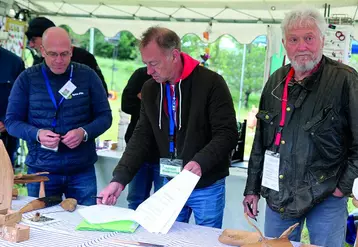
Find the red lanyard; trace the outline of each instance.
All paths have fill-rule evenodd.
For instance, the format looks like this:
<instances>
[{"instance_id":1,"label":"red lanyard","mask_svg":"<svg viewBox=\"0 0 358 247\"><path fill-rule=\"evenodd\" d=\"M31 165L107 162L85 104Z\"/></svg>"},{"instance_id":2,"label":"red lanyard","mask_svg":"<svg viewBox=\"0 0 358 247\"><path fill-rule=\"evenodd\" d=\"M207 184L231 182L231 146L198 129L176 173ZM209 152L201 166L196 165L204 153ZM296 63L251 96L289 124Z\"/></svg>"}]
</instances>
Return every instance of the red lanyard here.
<instances>
[{"instance_id":1,"label":"red lanyard","mask_svg":"<svg viewBox=\"0 0 358 247\"><path fill-rule=\"evenodd\" d=\"M276 134L275 143L276 146L279 147L281 139L282 131L285 124L286 115L286 111L288 98L288 85L292 78L294 74L294 70L291 66L291 68L286 78L282 97L281 110L281 118L278 130Z\"/></svg>"}]
</instances>

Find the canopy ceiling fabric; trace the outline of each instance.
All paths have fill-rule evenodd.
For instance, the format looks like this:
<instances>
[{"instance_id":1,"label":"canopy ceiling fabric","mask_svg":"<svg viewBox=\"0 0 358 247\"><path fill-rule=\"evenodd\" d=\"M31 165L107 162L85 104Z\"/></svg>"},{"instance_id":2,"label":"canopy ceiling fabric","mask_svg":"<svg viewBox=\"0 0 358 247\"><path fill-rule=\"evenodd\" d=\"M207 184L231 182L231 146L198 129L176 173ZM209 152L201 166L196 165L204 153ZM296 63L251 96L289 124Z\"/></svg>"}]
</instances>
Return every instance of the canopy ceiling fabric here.
<instances>
[{"instance_id":1,"label":"canopy ceiling fabric","mask_svg":"<svg viewBox=\"0 0 358 247\"><path fill-rule=\"evenodd\" d=\"M313 7L319 8L324 15L326 2L331 7L325 11L330 16L336 16L350 18L355 21L357 17L357 0L343 0L339 1L325 0L229 0L224 1L204 0L118 0L71 0L66 1L54 0L14 0L17 7L29 9L33 15L46 16L54 21L56 25L68 25L77 33L82 34L92 27L98 28L105 36L113 37L120 31L126 30L131 32L135 37L139 38L142 32L150 26L157 25L169 28L177 32L181 37L189 33L195 34L202 38L203 31L210 30L210 43L225 34L231 35L241 43L250 43L258 36L267 34L267 24L279 25L285 13L297 5L306 3Z\"/></svg>"}]
</instances>

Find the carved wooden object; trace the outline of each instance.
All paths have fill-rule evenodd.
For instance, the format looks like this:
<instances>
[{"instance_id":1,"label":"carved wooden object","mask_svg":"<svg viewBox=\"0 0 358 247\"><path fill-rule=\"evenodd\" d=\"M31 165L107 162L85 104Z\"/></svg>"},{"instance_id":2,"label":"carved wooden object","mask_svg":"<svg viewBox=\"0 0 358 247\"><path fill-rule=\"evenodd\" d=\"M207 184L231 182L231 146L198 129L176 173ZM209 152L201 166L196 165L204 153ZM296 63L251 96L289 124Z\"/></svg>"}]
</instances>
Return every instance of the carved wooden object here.
<instances>
[{"instance_id":1,"label":"carved wooden object","mask_svg":"<svg viewBox=\"0 0 358 247\"><path fill-rule=\"evenodd\" d=\"M16 225L10 226L3 225L0 229L0 238L7 241L14 242L20 242L25 241L29 239L30 231L30 227L25 225L17 224Z\"/></svg>"},{"instance_id":2,"label":"carved wooden object","mask_svg":"<svg viewBox=\"0 0 358 247\"><path fill-rule=\"evenodd\" d=\"M16 224L21 220L22 216L21 212L11 211L12 198L14 181L14 177L13 168L11 162L4 145L1 139L0 142L0 239L13 242L19 242L24 241L29 239L29 232L30 228L28 226Z\"/></svg>"},{"instance_id":3,"label":"carved wooden object","mask_svg":"<svg viewBox=\"0 0 358 247\"><path fill-rule=\"evenodd\" d=\"M3 210L7 210L11 208L12 198L12 190L13 186L14 178L13 168L11 162L4 145L1 139L0 141L0 211Z\"/></svg>"}]
</instances>

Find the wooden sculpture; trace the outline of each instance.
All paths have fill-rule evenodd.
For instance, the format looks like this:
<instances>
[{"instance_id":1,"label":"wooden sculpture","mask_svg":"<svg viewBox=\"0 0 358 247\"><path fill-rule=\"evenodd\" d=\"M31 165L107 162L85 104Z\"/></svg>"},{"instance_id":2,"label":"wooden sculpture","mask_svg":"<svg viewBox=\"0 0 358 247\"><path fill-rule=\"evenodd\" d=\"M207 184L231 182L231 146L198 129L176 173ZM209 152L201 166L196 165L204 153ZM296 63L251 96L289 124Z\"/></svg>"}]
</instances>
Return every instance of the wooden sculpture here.
<instances>
[{"instance_id":1,"label":"wooden sculpture","mask_svg":"<svg viewBox=\"0 0 358 247\"><path fill-rule=\"evenodd\" d=\"M2 140L0 140L0 192L0 211L7 209L5 210L7 210L11 208L12 196L12 192L14 176L12 165Z\"/></svg>"},{"instance_id":2,"label":"wooden sculpture","mask_svg":"<svg viewBox=\"0 0 358 247\"><path fill-rule=\"evenodd\" d=\"M75 210L77 206L77 200L73 198L68 198L64 200L63 200L60 205L63 209L69 212L71 212L75 211Z\"/></svg>"},{"instance_id":3,"label":"wooden sculpture","mask_svg":"<svg viewBox=\"0 0 358 247\"><path fill-rule=\"evenodd\" d=\"M20 242L29 239L29 227L24 225L16 224L22 219L22 213L10 210L12 201L12 190L14 182L14 175L13 170L10 159L8 155L4 145L0 139L0 239L1 239L13 242Z\"/></svg>"},{"instance_id":4,"label":"wooden sculpture","mask_svg":"<svg viewBox=\"0 0 358 247\"><path fill-rule=\"evenodd\" d=\"M39 197L45 197L45 186L44 182L49 181L49 178L45 176L40 176L50 174L47 172L38 172L40 173L30 174L18 174L14 176L14 184L21 184L34 183L39 182L40 184ZM15 196L13 192L13 197Z\"/></svg>"},{"instance_id":5,"label":"wooden sculpture","mask_svg":"<svg viewBox=\"0 0 358 247\"><path fill-rule=\"evenodd\" d=\"M279 238L275 239L269 239L265 237L261 232L249 219L245 212L245 217L249 224L255 228L257 232L251 232L236 230L225 229L219 237L219 241L225 244L234 246L249 247L291 247L293 246L288 239L289 234L298 226L298 223L290 227L284 232L282 234Z\"/></svg>"}]
</instances>

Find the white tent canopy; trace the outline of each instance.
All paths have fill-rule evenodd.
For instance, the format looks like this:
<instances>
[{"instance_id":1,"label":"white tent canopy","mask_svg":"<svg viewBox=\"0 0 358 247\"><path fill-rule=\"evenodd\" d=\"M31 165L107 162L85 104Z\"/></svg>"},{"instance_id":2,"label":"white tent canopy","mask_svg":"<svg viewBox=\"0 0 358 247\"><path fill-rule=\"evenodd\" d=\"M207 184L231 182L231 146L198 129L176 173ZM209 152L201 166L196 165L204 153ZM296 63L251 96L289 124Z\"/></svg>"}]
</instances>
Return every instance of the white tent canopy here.
<instances>
[{"instance_id":1,"label":"white tent canopy","mask_svg":"<svg viewBox=\"0 0 358 247\"><path fill-rule=\"evenodd\" d=\"M201 37L203 32L208 30L211 22L210 35L210 42L225 34L230 34L241 43L250 43L258 36L267 34L267 24L279 24L286 12L299 4L308 4L319 9L328 16L337 16L351 18L354 22L357 18L357 0L343 0L339 1L325 0L229 0L224 1L204 0L118 0L73 0L69 1L55 0L15 0L15 4L20 8L29 9L33 15L46 16L54 21L56 25L68 25L77 33L82 34L92 27L98 28L105 36L111 37L124 30L130 31L135 37L139 38L142 32L150 26L157 25L170 28L178 33L181 37L188 33L193 33Z\"/></svg>"}]
</instances>

